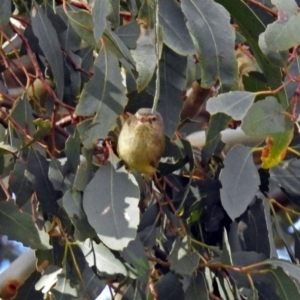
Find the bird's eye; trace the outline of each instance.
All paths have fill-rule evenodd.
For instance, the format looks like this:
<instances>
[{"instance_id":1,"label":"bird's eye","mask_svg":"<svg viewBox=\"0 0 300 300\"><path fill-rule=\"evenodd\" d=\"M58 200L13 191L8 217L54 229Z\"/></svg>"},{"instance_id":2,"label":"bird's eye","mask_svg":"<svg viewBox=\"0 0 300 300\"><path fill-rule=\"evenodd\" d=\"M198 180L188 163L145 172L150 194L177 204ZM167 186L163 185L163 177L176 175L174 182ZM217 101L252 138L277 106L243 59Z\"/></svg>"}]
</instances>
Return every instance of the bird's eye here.
<instances>
[{"instance_id":1,"label":"bird's eye","mask_svg":"<svg viewBox=\"0 0 300 300\"><path fill-rule=\"evenodd\" d=\"M154 115L151 119L151 121L156 121L157 119Z\"/></svg>"}]
</instances>

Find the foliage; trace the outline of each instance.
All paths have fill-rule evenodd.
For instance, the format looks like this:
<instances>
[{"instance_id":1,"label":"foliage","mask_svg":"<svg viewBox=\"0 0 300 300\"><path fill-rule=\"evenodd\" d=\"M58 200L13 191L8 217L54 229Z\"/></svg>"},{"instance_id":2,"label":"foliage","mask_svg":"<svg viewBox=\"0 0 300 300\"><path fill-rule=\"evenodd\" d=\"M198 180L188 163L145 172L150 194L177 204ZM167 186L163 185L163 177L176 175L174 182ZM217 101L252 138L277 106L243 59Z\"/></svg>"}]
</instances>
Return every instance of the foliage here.
<instances>
[{"instance_id":1,"label":"foliage","mask_svg":"<svg viewBox=\"0 0 300 300\"><path fill-rule=\"evenodd\" d=\"M0 209L0 234L35 250L39 265L48 265L43 274L34 273L19 290L16 299L44 299L44 294L50 299L96 299L106 285L124 299L300 299L300 269L297 262L300 258L300 233L293 225L299 215L299 160L298 105L300 74L298 54L300 22L298 3L293 0L256 1L252 0L96 0L92 1L2 0L0 6L1 65L0 92L0 173L1 196ZM164 120L167 145L157 173L149 185L139 174L132 174L119 165L116 146L122 122L139 108L156 106ZM206 141L195 145L185 138L189 134L206 128ZM227 127L232 128L233 147L221 137ZM275 249L282 247L287 248L288 260L279 259ZM234 135L241 129L244 134L243 141Z\"/></svg>"}]
</instances>

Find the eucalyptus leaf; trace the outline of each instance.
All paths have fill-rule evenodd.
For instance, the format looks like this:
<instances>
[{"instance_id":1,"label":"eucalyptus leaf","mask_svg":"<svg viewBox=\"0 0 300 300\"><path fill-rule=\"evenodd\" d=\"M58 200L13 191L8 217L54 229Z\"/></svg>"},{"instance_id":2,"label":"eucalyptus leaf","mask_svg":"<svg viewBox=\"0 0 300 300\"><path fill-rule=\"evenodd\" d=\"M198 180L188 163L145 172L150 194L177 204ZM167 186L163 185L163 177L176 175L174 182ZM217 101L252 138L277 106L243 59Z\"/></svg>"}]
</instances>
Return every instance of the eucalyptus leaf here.
<instances>
[{"instance_id":1,"label":"eucalyptus leaf","mask_svg":"<svg viewBox=\"0 0 300 300\"><path fill-rule=\"evenodd\" d=\"M240 216L245 211L247 207L252 201L257 191L260 182L258 173L252 157L252 149L241 145L235 145L228 153L224 161L224 167L220 174L220 179L222 186L220 193L221 195L221 201L224 208L229 216L233 220Z\"/></svg>"},{"instance_id":2,"label":"eucalyptus leaf","mask_svg":"<svg viewBox=\"0 0 300 300\"><path fill-rule=\"evenodd\" d=\"M83 197L83 206L88 218L89 223L94 227L98 235L105 245L114 250L121 250L127 246L129 242L135 238L139 219L138 208L139 190L133 178L129 178L128 174L121 169L117 171L115 169L116 161L116 157L112 156L110 162L100 168L85 189Z\"/></svg>"}]
</instances>

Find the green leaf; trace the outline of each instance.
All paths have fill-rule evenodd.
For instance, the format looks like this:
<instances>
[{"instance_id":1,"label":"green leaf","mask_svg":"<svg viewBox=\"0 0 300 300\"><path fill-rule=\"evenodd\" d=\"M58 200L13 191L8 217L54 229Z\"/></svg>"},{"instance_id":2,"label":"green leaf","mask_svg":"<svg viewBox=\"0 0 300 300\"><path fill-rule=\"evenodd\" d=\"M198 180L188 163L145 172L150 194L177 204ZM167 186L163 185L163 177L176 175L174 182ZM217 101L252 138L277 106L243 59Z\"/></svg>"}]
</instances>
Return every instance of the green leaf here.
<instances>
[{"instance_id":1,"label":"green leaf","mask_svg":"<svg viewBox=\"0 0 300 300\"><path fill-rule=\"evenodd\" d=\"M193 275L192 279L191 277L191 282L186 291L185 295L184 300L210 300L208 287L206 282L205 275L202 271L197 275Z\"/></svg>"},{"instance_id":2,"label":"green leaf","mask_svg":"<svg viewBox=\"0 0 300 300\"><path fill-rule=\"evenodd\" d=\"M285 131L273 134L268 137L266 141L266 144L263 150L261 160L262 158L262 163L261 167L267 169L271 168L275 166L282 161L285 157L287 149L293 137L293 127L291 123L291 127Z\"/></svg>"},{"instance_id":3,"label":"green leaf","mask_svg":"<svg viewBox=\"0 0 300 300\"><path fill-rule=\"evenodd\" d=\"M52 184L48 177L49 163L43 155L39 151L31 149L28 155L26 176L35 192L38 200L41 206L41 210L45 213L53 214L57 213L56 193Z\"/></svg>"},{"instance_id":4,"label":"green leaf","mask_svg":"<svg viewBox=\"0 0 300 300\"><path fill-rule=\"evenodd\" d=\"M242 120L253 103L256 95L252 93L244 91L235 91L233 92L225 93L220 95L216 97L211 97L207 102L207 111L211 114L222 113L226 114L231 117L235 120Z\"/></svg>"},{"instance_id":5,"label":"green leaf","mask_svg":"<svg viewBox=\"0 0 300 300\"><path fill-rule=\"evenodd\" d=\"M147 257L146 257L143 245L139 239L138 238L129 243L126 248L123 249L122 254L123 258L129 263L132 264L137 272L137 277L140 282L146 284L148 283L150 272L149 263Z\"/></svg>"},{"instance_id":6,"label":"green leaf","mask_svg":"<svg viewBox=\"0 0 300 300\"><path fill-rule=\"evenodd\" d=\"M187 19L187 25L191 34L192 34L200 60L202 78L201 79L201 86L205 88L211 88L219 78L225 91L229 89L236 84L237 76L237 64L234 51L235 34L230 24L230 14L220 5L211 0L183 0L181 3L182 9Z\"/></svg>"},{"instance_id":7,"label":"green leaf","mask_svg":"<svg viewBox=\"0 0 300 300\"><path fill-rule=\"evenodd\" d=\"M164 46L160 63L160 100L157 109L161 114L163 118L164 122L165 130L165 134L172 137L179 124L180 120L180 114L182 109L183 103L182 98L182 92L186 86L186 75L187 61L186 57L181 56L177 54L170 49ZM151 95L155 95L156 86L154 79L150 84L147 89ZM173 63L176 61L176 64Z\"/></svg>"},{"instance_id":8,"label":"green leaf","mask_svg":"<svg viewBox=\"0 0 300 300\"><path fill-rule=\"evenodd\" d=\"M133 180L133 176L122 169L116 171L115 167L118 160L116 156L112 156L109 161L97 171L94 177L87 186L84 192L83 201L83 206L88 218L89 223L94 227L101 240L110 248L116 250L121 250L128 245L130 241L135 239L137 227L139 220L139 210L137 206L139 198L139 188Z\"/></svg>"},{"instance_id":9,"label":"green leaf","mask_svg":"<svg viewBox=\"0 0 300 300\"><path fill-rule=\"evenodd\" d=\"M218 114L214 114L210 117L208 131L207 129L206 135L206 139L205 144L202 150L201 157L202 155L202 162L205 166L208 163L212 155L216 155L220 154L223 149L224 144L221 144L221 137L220 132L225 129L228 125L231 119L229 116L223 113L216 113Z\"/></svg>"},{"instance_id":10,"label":"green leaf","mask_svg":"<svg viewBox=\"0 0 300 300\"><path fill-rule=\"evenodd\" d=\"M277 267L276 269L271 269L270 273L272 274L275 280L276 286L276 291L282 300L298 300L300 296L299 290L298 290L297 286L291 277L286 273L284 271L281 267Z\"/></svg>"},{"instance_id":11,"label":"green leaf","mask_svg":"<svg viewBox=\"0 0 300 300\"><path fill-rule=\"evenodd\" d=\"M270 96L263 100L259 101L253 104L247 113L243 120L241 127L245 134L249 136L259 137L263 137L288 130L294 125L289 118L285 114L284 110L275 97Z\"/></svg>"},{"instance_id":12,"label":"green leaf","mask_svg":"<svg viewBox=\"0 0 300 300\"><path fill-rule=\"evenodd\" d=\"M32 216L24 212L22 214L18 208L13 201L0 201L0 233L7 235L10 240L18 241L23 243L23 245L29 247L33 249L39 249L44 250L49 248L41 243L39 234L37 228L36 228L32 219Z\"/></svg>"},{"instance_id":13,"label":"green leaf","mask_svg":"<svg viewBox=\"0 0 300 300\"><path fill-rule=\"evenodd\" d=\"M80 243L79 245L83 252L88 263L91 267L96 266L99 272L108 274L112 275L119 274L127 275L127 271L124 265L120 260L116 258L110 250L102 244L97 244L91 241L86 240L84 243Z\"/></svg>"},{"instance_id":14,"label":"green leaf","mask_svg":"<svg viewBox=\"0 0 300 300\"><path fill-rule=\"evenodd\" d=\"M82 194L78 192L73 190L73 191L69 190L64 194L63 198L62 203L70 219L76 230L74 234L79 241L83 241L88 238L92 238L96 236L96 232L87 221L87 217L83 209L82 198Z\"/></svg>"},{"instance_id":15,"label":"green leaf","mask_svg":"<svg viewBox=\"0 0 300 300\"><path fill-rule=\"evenodd\" d=\"M252 157L252 149L241 145L235 145L228 153L224 160L224 169L221 170L220 176L220 180L222 184L222 188L220 192L221 200L223 206L230 218L234 220L244 212L253 199L258 189L260 182L259 174L258 173Z\"/></svg>"},{"instance_id":16,"label":"green leaf","mask_svg":"<svg viewBox=\"0 0 300 300\"><path fill-rule=\"evenodd\" d=\"M120 7L121 9L120 1L118 0L110 0L109 2L111 6L110 9L110 14L108 15L108 19L111 25L114 30L118 28L120 24Z\"/></svg>"},{"instance_id":17,"label":"green leaf","mask_svg":"<svg viewBox=\"0 0 300 300\"><path fill-rule=\"evenodd\" d=\"M77 168L80 163L80 139L79 134L77 130L75 130L74 134L69 136L65 144L65 151L64 149L67 158L66 167L63 169L68 169L69 172L74 173L76 172Z\"/></svg>"},{"instance_id":18,"label":"green leaf","mask_svg":"<svg viewBox=\"0 0 300 300\"><path fill-rule=\"evenodd\" d=\"M164 43L175 52L179 54L184 56L195 53L195 48L192 40L185 23L184 16L181 10L180 6L177 1L173 0L158 0L159 10L159 23L163 29L163 35Z\"/></svg>"},{"instance_id":19,"label":"green leaf","mask_svg":"<svg viewBox=\"0 0 300 300\"><path fill-rule=\"evenodd\" d=\"M114 128L116 119L121 113L126 105L127 99L125 95L125 87L123 86L118 59L108 51L102 48L94 64L94 75L84 87L79 100L75 113L80 116L94 116L92 120L88 120L80 123L77 127L82 141L86 148L92 148L97 139L106 137L108 132Z\"/></svg>"},{"instance_id":20,"label":"green leaf","mask_svg":"<svg viewBox=\"0 0 300 300\"><path fill-rule=\"evenodd\" d=\"M107 0L103 0L101 1L95 1L93 6L92 7L92 12L94 27L94 36L96 41L98 42L102 36L103 33L107 25L107 21L106 18L110 11L111 5L110 7L110 2Z\"/></svg>"},{"instance_id":21,"label":"green leaf","mask_svg":"<svg viewBox=\"0 0 300 300\"><path fill-rule=\"evenodd\" d=\"M76 51L80 49L81 38L79 36L71 25L70 20L64 10L62 6L58 6L57 8L56 6L56 12L65 23L67 28L64 32L60 33L58 37L59 37L60 42L65 49L67 50Z\"/></svg>"},{"instance_id":22,"label":"green leaf","mask_svg":"<svg viewBox=\"0 0 300 300\"><path fill-rule=\"evenodd\" d=\"M77 169L76 176L73 184L73 188L79 191L83 191L88 183L91 179L93 174L93 168L92 164L93 154L93 149L87 149L83 148L83 156L80 157L80 163Z\"/></svg>"},{"instance_id":23,"label":"green leaf","mask_svg":"<svg viewBox=\"0 0 300 300\"><path fill-rule=\"evenodd\" d=\"M12 0L3 0L1 4L0 11L0 27L8 36L9 34L11 29L9 25L9 21L12 11Z\"/></svg>"},{"instance_id":24,"label":"green leaf","mask_svg":"<svg viewBox=\"0 0 300 300\"><path fill-rule=\"evenodd\" d=\"M157 292L157 300L180 300L184 299L184 292L182 286L182 284L177 277L177 276L169 272L165 275L161 277L159 281L155 284L155 289Z\"/></svg>"},{"instance_id":25,"label":"green leaf","mask_svg":"<svg viewBox=\"0 0 300 300\"><path fill-rule=\"evenodd\" d=\"M136 21L134 21L119 27L116 31L116 33L118 36L124 43L127 47L129 49L135 49L137 45L137 40L140 34L140 27Z\"/></svg>"},{"instance_id":26,"label":"green leaf","mask_svg":"<svg viewBox=\"0 0 300 300\"><path fill-rule=\"evenodd\" d=\"M268 25L264 35L265 41L269 49L271 49L274 51L287 50L292 47L300 44L300 37L297 33L299 32L300 28L300 15L298 12L298 7L297 3L293 0L285 1L277 0L273 0L272 3L276 5L278 9L278 20L273 23Z\"/></svg>"},{"instance_id":27,"label":"green leaf","mask_svg":"<svg viewBox=\"0 0 300 300\"><path fill-rule=\"evenodd\" d=\"M170 261L171 265L170 269L177 273L182 274L187 274L191 275L196 269L198 265L199 261L200 258L198 253L194 252L194 254L191 250L191 245L190 240L188 237L184 237L181 241L178 237L174 243L171 251L168 257L169 262Z\"/></svg>"},{"instance_id":28,"label":"green leaf","mask_svg":"<svg viewBox=\"0 0 300 300\"><path fill-rule=\"evenodd\" d=\"M26 128L29 135L33 135L35 131L35 127L33 123L34 117L33 119L32 113L32 109L30 105L27 97L25 93L24 95L15 101L11 111L10 116L20 127L21 128Z\"/></svg>"},{"instance_id":29,"label":"green leaf","mask_svg":"<svg viewBox=\"0 0 300 300\"><path fill-rule=\"evenodd\" d=\"M270 264L273 267L278 267L282 268L285 272L294 278L298 280L299 280L300 276L300 269L299 265L292 264L292 263L286 260L273 258L270 258L265 261L266 264Z\"/></svg>"},{"instance_id":30,"label":"green leaf","mask_svg":"<svg viewBox=\"0 0 300 300\"><path fill-rule=\"evenodd\" d=\"M244 215L240 219L238 225L237 232L240 240L244 241L244 251L255 251L258 253L264 253L267 257L272 256L277 256L273 238L273 229L272 225L269 200L256 198L251 204Z\"/></svg>"},{"instance_id":31,"label":"green leaf","mask_svg":"<svg viewBox=\"0 0 300 300\"><path fill-rule=\"evenodd\" d=\"M132 57L129 50L123 42L119 37L118 35L108 28L106 28L104 32L103 39L104 43L103 44L105 48L115 55L120 59L125 58L130 65L131 68L134 68L135 64L135 62Z\"/></svg>"},{"instance_id":32,"label":"green leaf","mask_svg":"<svg viewBox=\"0 0 300 300\"><path fill-rule=\"evenodd\" d=\"M21 160L17 160L14 166L14 170L10 173L9 182L9 186L10 190L14 193L16 198L16 202L19 207L22 207L30 198L34 191L31 186L30 181L25 176L26 164Z\"/></svg>"},{"instance_id":33,"label":"green leaf","mask_svg":"<svg viewBox=\"0 0 300 300\"><path fill-rule=\"evenodd\" d=\"M157 59L156 55L155 38L155 29L145 28L140 24L140 34L138 39L136 43L137 43L136 49L131 51L132 56L136 64L136 68L139 75L137 79L137 88L139 92L145 89L151 80L153 76L154 72L156 68Z\"/></svg>"},{"instance_id":34,"label":"green leaf","mask_svg":"<svg viewBox=\"0 0 300 300\"><path fill-rule=\"evenodd\" d=\"M34 133L33 138L35 140L37 140L44 137L50 132L52 124L51 124L50 120L45 120L38 118L33 121L33 123L37 128L36 127L36 132Z\"/></svg>"},{"instance_id":35,"label":"green leaf","mask_svg":"<svg viewBox=\"0 0 300 300\"><path fill-rule=\"evenodd\" d=\"M288 74L285 78L285 82L287 82L289 79L290 81L291 76L294 77L300 76L300 57L298 54L293 61L290 64L288 68ZM292 105L291 101L293 98L293 96L297 88L298 84L297 82L290 82L286 87L286 91L288 99L290 99L290 103ZM296 117L299 117L300 112L300 108L299 105L296 105Z\"/></svg>"},{"instance_id":36,"label":"green leaf","mask_svg":"<svg viewBox=\"0 0 300 300\"><path fill-rule=\"evenodd\" d=\"M276 51L272 48L268 47L265 40L265 33L261 33L259 37L259 39L258 43L260 48L266 57L270 62L276 66L281 67L286 67L287 65L288 53L289 55L288 51L279 51L281 52Z\"/></svg>"},{"instance_id":37,"label":"green leaf","mask_svg":"<svg viewBox=\"0 0 300 300\"><path fill-rule=\"evenodd\" d=\"M94 26L93 19L91 14L84 10L78 10L80 11L76 12L71 11L67 13L70 23L73 28L78 35L82 39L89 45L93 47L97 46L93 32L94 32Z\"/></svg>"},{"instance_id":38,"label":"green leaf","mask_svg":"<svg viewBox=\"0 0 300 300\"><path fill-rule=\"evenodd\" d=\"M64 90L64 67L62 54L57 34L52 24L41 8L34 6L31 12L31 18L32 28L35 35L39 39L39 44L51 68L56 86L58 96L61 100L63 98Z\"/></svg>"},{"instance_id":39,"label":"green leaf","mask_svg":"<svg viewBox=\"0 0 300 300\"><path fill-rule=\"evenodd\" d=\"M65 175L63 171L62 163L63 164L65 164L65 158L58 159L52 158L49 165L48 177L56 191L60 191L63 193L70 189L72 185L73 176L72 178L69 174Z\"/></svg>"},{"instance_id":40,"label":"green leaf","mask_svg":"<svg viewBox=\"0 0 300 300\"><path fill-rule=\"evenodd\" d=\"M280 68L276 67L270 63L262 52L258 44L259 35L265 31L265 27L263 23L250 7L243 1L237 0L215 0L224 6L235 20L239 27L241 34L245 37L251 48L258 63L270 86L273 90L277 88L282 85L282 74ZM276 95L283 108L286 108L288 105L288 99L285 93L285 89L281 89Z\"/></svg>"}]
</instances>

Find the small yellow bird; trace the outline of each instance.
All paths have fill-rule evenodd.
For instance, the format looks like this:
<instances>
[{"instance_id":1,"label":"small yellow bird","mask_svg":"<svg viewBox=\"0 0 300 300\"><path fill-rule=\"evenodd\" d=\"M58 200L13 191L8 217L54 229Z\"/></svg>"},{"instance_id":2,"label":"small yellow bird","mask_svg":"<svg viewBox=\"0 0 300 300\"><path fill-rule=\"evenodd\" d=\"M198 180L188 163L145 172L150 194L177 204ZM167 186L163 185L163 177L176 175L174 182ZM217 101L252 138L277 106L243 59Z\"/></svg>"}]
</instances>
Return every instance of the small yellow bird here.
<instances>
[{"instance_id":1,"label":"small yellow bird","mask_svg":"<svg viewBox=\"0 0 300 300\"><path fill-rule=\"evenodd\" d=\"M120 157L125 163L130 170L137 171L150 177L154 174L158 165L160 159L164 151L165 145L164 127L161 115L157 112L152 113L150 108L140 108L135 114L128 118L121 131L119 136L117 149Z\"/></svg>"}]
</instances>

